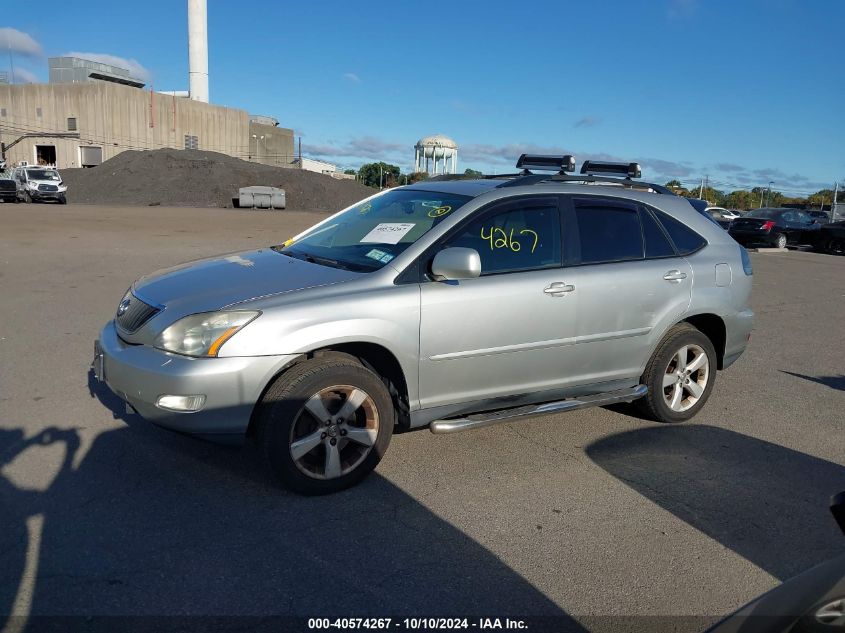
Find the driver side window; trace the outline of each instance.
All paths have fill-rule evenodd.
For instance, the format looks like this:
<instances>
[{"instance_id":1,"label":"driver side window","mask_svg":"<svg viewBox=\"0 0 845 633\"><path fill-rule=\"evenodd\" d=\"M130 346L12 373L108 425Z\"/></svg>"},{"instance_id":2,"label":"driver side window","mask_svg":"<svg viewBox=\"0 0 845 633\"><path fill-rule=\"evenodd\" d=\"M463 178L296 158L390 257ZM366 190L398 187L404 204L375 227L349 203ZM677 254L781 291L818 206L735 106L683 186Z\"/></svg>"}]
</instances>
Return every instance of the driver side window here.
<instances>
[{"instance_id":1,"label":"driver side window","mask_svg":"<svg viewBox=\"0 0 845 633\"><path fill-rule=\"evenodd\" d=\"M510 203L498 213L488 214L472 222L457 235L448 240L444 247L461 247L472 248L478 252L481 260L481 275L497 274L561 267L561 226L557 203L553 200L527 200L523 202Z\"/></svg>"}]
</instances>

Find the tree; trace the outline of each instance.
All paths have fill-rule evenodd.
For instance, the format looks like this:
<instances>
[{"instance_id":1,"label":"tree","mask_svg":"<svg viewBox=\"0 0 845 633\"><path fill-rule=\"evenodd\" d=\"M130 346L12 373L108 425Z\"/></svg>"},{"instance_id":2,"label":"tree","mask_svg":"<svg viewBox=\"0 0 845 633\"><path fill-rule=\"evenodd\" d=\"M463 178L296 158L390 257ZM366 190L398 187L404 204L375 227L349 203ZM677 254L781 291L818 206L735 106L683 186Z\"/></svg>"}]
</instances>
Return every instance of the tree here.
<instances>
[{"instance_id":1,"label":"tree","mask_svg":"<svg viewBox=\"0 0 845 633\"><path fill-rule=\"evenodd\" d=\"M347 169L342 172L346 175L357 175L357 173L359 173L352 169Z\"/></svg>"},{"instance_id":2,"label":"tree","mask_svg":"<svg viewBox=\"0 0 845 633\"><path fill-rule=\"evenodd\" d=\"M474 178L479 178L483 176L482 172L473 169L467 168L464 173L464 176L466 176Z\"/></svg>"},{"instance_id":3,"label":"tree","mask_svg":"<svg viewBox=\"0 0 845 633\"><path fill-rule=\"evenodd\" d=\"M382 162L377 163L370 163L362 165L358 172L359 180L365 185L377 188L384 186L396 186L401 172L400 167Z\"/></svg>"}]
</instances>

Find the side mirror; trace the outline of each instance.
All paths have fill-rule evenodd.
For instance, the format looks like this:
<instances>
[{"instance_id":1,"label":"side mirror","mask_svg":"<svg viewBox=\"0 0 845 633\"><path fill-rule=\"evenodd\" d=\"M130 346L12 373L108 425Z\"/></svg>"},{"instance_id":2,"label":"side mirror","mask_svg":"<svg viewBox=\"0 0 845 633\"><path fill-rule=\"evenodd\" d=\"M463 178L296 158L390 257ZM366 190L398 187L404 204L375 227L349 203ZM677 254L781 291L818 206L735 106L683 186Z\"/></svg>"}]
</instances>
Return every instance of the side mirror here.
<instances>
[{"instance_id":1,"label":"side mirror","mask_svg":"<svg viewBox=\"0 0 845 633\"><path fill-rule=\"evenodd\" d=\"M431 269L434 280L441 281L467 279L480 277L481 269L480 256L476 250L470 248L456 247L450 247L438 252L434 258Z\"/></svg>"}]
</instances>

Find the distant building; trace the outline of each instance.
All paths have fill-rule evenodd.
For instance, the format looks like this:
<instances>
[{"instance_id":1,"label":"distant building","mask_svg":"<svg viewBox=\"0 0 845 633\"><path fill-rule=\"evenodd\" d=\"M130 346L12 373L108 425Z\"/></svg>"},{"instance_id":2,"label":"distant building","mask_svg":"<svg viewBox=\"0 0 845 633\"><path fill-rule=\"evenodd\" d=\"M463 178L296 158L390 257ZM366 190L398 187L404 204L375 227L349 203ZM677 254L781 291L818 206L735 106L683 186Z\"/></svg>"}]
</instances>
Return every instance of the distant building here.
<instances>
[{"instance_id":1,"label":"distant building","mask_svg":"<svg viewBox=\"0 0 845 633\"><path fill-rule=\"evenodd\" d=\"M19 85L0 84L0 143L9 166L24 161L33 164L52 164L60 168L93 167L123 151L168 148L209 150L248 160L293 168L294 152L293 130L251 122L245 111L162 94L107 80L94 80L81 82ZM253 147L258 151L256 157L249 153Z\"/></svg>"},{"instance_id":2,"label":"distant building","mask_svg":"<svg viewBox=\"0 0 845 633\"><path fill-rule=\"evenodd\" d=\"M48 59L49 83L54 84L81 83L96 81L104 81L117 83L138 88L144 88L144 82L131 76L130 70L103 63L76 57L54 57Z\"/></svg>"}]
</instances>

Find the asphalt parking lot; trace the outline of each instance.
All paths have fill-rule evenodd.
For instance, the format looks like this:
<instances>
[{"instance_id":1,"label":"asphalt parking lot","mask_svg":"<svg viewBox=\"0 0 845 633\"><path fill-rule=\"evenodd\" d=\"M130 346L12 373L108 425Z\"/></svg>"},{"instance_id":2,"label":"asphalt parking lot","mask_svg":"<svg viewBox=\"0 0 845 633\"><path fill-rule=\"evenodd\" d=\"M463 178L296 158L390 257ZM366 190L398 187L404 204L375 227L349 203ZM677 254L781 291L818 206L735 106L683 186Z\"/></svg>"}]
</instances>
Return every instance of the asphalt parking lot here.
<instances>
[{"instance_id":1,"label":"asphalt parking lot","mask_svg":"<svg viewBox=\"0 0 845 633\"><path fill-rule=\"evenodd\" d=\"M575 629L603 629L617 616L694 616L681 630L699 630L786 578L845 550L845 541L826 509L830 495L845 488L845 368L845 258L811 253L754 254L756 328L749 350L730 370L720 373L710 402L692 423L668 427L640 420L626 407L599 409L526 420L457 435L435 436L426 431L398 434L374 476L356 488L330 497L300 498L276 487L252 450L218 446L158 429L129 413L88 376L93 342L129 284L138 276L188 259L282 242L323 216L296 212L0 204L0 614L16 613L18 628L40 615L105 615L490 616L563 615Z\"/></svg>"}]
</instances>

